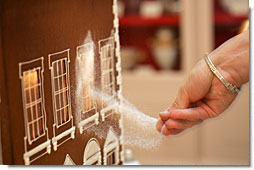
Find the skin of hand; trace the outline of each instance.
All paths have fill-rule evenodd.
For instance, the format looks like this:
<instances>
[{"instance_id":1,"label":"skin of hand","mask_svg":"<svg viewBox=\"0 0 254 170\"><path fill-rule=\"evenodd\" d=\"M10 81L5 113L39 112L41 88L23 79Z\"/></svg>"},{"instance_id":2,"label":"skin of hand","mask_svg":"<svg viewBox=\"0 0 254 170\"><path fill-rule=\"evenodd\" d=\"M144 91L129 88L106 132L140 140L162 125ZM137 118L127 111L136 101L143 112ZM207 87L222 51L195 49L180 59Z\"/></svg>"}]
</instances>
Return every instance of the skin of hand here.
<instances>
[{"instance_id":1,"label":"skin of hand","mask_svg":"<svg viewBox=\"0 0 254 170\"><path fill-rule=\"evenodd\" d=\"M177 95L166 111L160 113L160 118L156 125L157 130L166 136L171 135L175 135L195 125L199 124L206 119L215 117L219 115L227 109L236 97L236 94L229 91L226 88L216 76L212 72L204 59L201 59L192 70L184 84L179 89ZM249 81L249 30L232 38L227 41L209 55L210 58L218 70L226 80L239 88L242 85Z\"/></svg>"}]
</instances>

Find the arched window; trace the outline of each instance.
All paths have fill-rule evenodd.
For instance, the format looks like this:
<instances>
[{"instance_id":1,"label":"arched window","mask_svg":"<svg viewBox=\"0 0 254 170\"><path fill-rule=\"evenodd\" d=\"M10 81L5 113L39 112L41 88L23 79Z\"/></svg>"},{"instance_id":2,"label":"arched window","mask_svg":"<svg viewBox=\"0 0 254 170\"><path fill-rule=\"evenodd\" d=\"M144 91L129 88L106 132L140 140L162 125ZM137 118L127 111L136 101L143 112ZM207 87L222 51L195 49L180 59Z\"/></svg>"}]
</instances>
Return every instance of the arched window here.
<instances>
[{"instance_id":1,"label":"arched window","mask_svg":"<svg viewBox=\"0 0 254 170\"><path fill-rule=\"evenodd\" d=\"M89 140L86 146L84 153L83 164L86 165L101 165L101 151L98 141L94 138L93 138Z\"/></svg>"}]
</instances>

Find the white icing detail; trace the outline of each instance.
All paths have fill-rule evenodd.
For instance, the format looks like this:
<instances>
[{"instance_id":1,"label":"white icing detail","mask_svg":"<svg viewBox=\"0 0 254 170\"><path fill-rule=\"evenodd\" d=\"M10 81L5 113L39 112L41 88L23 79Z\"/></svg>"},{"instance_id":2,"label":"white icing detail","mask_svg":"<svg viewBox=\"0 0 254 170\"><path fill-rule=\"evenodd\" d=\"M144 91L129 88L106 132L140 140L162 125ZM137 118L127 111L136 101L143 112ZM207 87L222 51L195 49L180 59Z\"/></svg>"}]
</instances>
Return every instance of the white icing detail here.
<instances>
[{"instance_id":1,"label":"white icing detail","mask_svg":"<svg viewBox=\"0 0 254 170\"><path fill-rule=\"evenodd\" d=\"M117 92L120 104L121 104L122 100L123 100L122 95L122 83L121 66L120 48L119 31L119 26L117 6L117 0L114 0L113 3L113 7L114 23L113 21L114 29L114 37L116 44L115 52L116 54L117 60L116 67L116 71L118 72L117 81L118 86L119 84L119 88L118 92ZM121 156L121 161L125 160L124 159L124 155L123 153L124 151L123 138L124 132L123 125L123 121L122 114L120 114L119 127L121 131L120 138L120 144L122 145ZM121 109L118 113L122 113Z\"/></svg>"},{"instance_id":2,"label":"white icing detail","mask_svg":"<svg viewBox=\"0 0 254 170\"><path fill-rule=\"evenodd\" d=\"M49 63L49 68L51 72L52 93L53 107L54 118L53 131L53 135L52 142L54 150L56 151L58 146L62 145L64 143L70 139L74 139L75 137L75 127L73 124L73 118L71 110L70 87L69 72L69 68L70 58L69 53L70 49L68 49L55 53L53 53L48 55ZM57 135L57 129L65 125L67 126L69 124L70 128L60 134ZM58 140L68 135L70 135L70 137L58 144Z\"/></svg>"},{"instance_id":3,"label":"white icing detail","mask_svg":"<svg viewBox=\"0 0 254 170\"><path fill-rule=\"evenodd\" d=\"M95 124L98 125L99 121L98 123L99 115L99 113L97 113L84 120L80 122L78 126L79 126L80 132L81 135L85 129L86 130L88 128L89 128ZM89 126L84 126L86 125L90 122L94 122L93 121L95 122L93 124Z\"/></svg>"},{"instance_id":4,"label":"white icing detail","mask_svg":"<svg viewBox=\"0 0 254 170\"><path fill-rule=\"evenodd\" d=\"M102 107L101 114L102 120L103 122L108 115L109 117L108 113L106 116L106 113L110 110L107 108L112 108L112 107L109 103L114 100L115 96L115 77L114 64L115 66L114 57L114 48L115 50L114 41L114 37L108 37L110 38L103 39L98 42L99 46L99 50L101 67L101 87L103 94L107 95L108 96L107 101L103 101L102 103ZM110 115L112 113L111 111Z\"/></svg>"},{"instance_id":5,"label":"white icing detail","mask_svg":"<svg viewBox=\"0 0 254 170\"><path fill-rule=\"evenodd\" d=\"M124 150L122 148L122 151L120 153L120 159L123 163L124 161Z\"/></svg>"},{"instance_id":6,"label":"white icing detail","mask_svg":"<svg viewBox=\"0 0 254 170\"><path fill-rule=\"evenodd\" d=\"M101 109L100 113L101 112L102 121L105 121L105 118L113 114L118 113L117 110L118 112L117 107L118 109L116 102L115 104L109 105L105 108ZM106 112L111 112L109 113Z\"/></svg>"},{"instance_id":7,"label":"white icing detail","mask_svg":"<svg viewBox=\"0 0 254 170\"><path fill-rule=\"evenodd\" d=\"M86 165L101 165L101 151L99 143L95 138L91 138L88 142L85 149L84 153L83 164Z\"/></svg>"},{"instance_id":8,"label":"white icing detail","mask_svg":"<svg viewBox=\"0 0 254 170\"><path fill-rule=\"evenodd\" d=\"M66 157L63 165L76 165L72 159L71 158L69 154L66 154Z\"/></svg>"},{"instance_id":9,"label":"white icing detail","mask_svg":"<svg viewBox=\"0 0 254 170\"><path fill-rule=\"evenodd\" d=\"M24 118L25 131L24 142L24 148L25 152L23 156L25 164L28 165L41 157L46 154L50 154L51 152L50 140L48 136L48 130L46 124L46 116L44 94L44 81L43 77L44 69L44 59L45 58L41 57L30 61L24 62L19 63L19 78L21 79L22 91L22 95ZM44 148L46 151L37 155L37 157L31 160L30 157L39 152L43 150ZM39 144L38 146L33 143L44 137L46 139ZM28 145L30 145L29 148L28 150Z\"/></svg>"},{"instance_id":10,"label":"white icing detail","mask_svg":"<svg viewBox=\"0 0 254 170\"><path fill-rule=\"evenodd\" d=\"M31 165L29 164L36 160L40 157L44 155L46 153L44 152L43 154L32 160L30 160L30 157L46 148L47 148L47 151L49 147L50 149L50 140L47 141L41 144L35 148L25 153L24 153L23 157L25 162L25 165Z\"/></svg>"},{"instance_id":11,"label":"white icing detail","mask_svg":"<svg viewBox=\"0 0 254 170\"><path fill-rule=\"evenodd\" d=\"M82 96L80 97L82 98L77 100L81 100L80 104L82 105L82 109L81 113L78 113L79 119L78 117L79 123L78 125L80 133L82 134L84 130L94 125L94 124L98 125L99 114L97 111L97 107L94 97L93 99L94 93L94 46L93 42L90 42L77 47L77 51L78 68L79 72L82 77L79 77L81 85L82 86L80 91L81 93L78 97Z\"/></svg>"},{"instance_id":12,"label":"white icing detail","mask_svg":"<svg viewBox=\"0 0 254 170\"><path fill-rule=\"evenodd\" d=\"M123 127L123 122L121 118L119 121L119 126L121 130Z\"/></svg>"},{"instance_id":13,"label":"white icing detail","mask_svg":"<svg viewBox=\"0 0 254 170\"><path fill-rule=\"evenodd\" d=\"M117 27L119 27L119 23L118 19L114 19L113 22L115 23L113 23L115 27L119 28Z\"/></svg>"},{"instance_id":14,"label":"white icing detail","mask_svg":"<svg viewBox=\"0 0 254 170\"><path fill-rule=\"evenodd\" d=\"M65 141L59 144L58 145L58 140L59 140L68 135L70 135L70 138L69 137L66 141L69 139L71 138L74 139L75 137L74 132L75 134L75 127L73 127L69 129L60 134L55 137L52 138L52 142L54 147L55 152L57 149L57 147L64 143Z\"/></svg>"},{"instance_id":15,"label":"white icing detail","mask_svg":"<svg viewBox=\"0 0 254 170\"><path fill-rule=\"evenodd\" d=\"M119 143L118 139L116 135L113 131L113 129L114 128L110 127L104 144L103 155L103 165L118 165L119 163Z\"/></svg>"}]
</instances>

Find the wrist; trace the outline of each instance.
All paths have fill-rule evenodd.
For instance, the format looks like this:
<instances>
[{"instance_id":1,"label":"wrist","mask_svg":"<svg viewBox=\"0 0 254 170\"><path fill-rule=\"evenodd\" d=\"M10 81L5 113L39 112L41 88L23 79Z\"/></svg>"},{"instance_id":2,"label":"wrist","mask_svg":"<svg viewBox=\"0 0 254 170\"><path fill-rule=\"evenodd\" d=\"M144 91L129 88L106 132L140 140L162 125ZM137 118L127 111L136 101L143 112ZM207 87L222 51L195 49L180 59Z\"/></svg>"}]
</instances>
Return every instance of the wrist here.
<instances>
[{"instance_id":1,"label":"wrist","mask_svg":"<svg viewBox=\"0 0 254 170\"><path fill-rule=\"evenodd\" d=\"M236 85L237 87L241 87L241 86L249 81L249 45L248 34L243 34L235 37L231 39L225 43L209 55L214 64L218 70L226 80L232 84Z\"/></svg>"},{"instance_id":2,"label":"wrist","mask_svg":"<svg viewBox=\"0 0 254 170\"><path fill-rule=\"evenodd\" d=\"M235 63L230 59L226 56L213 55L215 56L210 56L211 60L213 61L215 66L220 73L224 78L226 80L230 83L237 86L239 89L244 83L242 79L241 73L238 71L237 66L237 64L235 67Z\"/></svg>"}]
</instances>

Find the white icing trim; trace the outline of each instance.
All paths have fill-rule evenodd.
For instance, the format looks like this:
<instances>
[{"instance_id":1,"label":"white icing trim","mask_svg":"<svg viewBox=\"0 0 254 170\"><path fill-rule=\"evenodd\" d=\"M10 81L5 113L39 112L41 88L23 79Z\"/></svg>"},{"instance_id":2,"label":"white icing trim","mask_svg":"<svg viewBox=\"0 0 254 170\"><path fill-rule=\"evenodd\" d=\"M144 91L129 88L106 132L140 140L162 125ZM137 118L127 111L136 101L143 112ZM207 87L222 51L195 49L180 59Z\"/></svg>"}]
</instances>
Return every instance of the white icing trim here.
<instances>
[{"instance_id":1,"label":"white icing trim","mask_svg":"<svg viewBox=\"0 0 254 170\"><path fill-rule=\"evenodd\" d=\"M75 126L73 126L73 127L67 130L60 134L55 137L52 138L52 142L54 150L56 151L58 146L59 146L65 142L65 141L59 144L58 145L58 140L59 140L68 135L70 135L70 138L73 139L75 138Z\"/></svg>"},{"instance_id":2,"label":"white icing trim","mask_svg":"<svg viewBox=\"0 0 254 170\"><path fill-rule=\"evenodd\" d=\"M85 130L95 124L98 125L99 121L98 122L99 117L99 113L98 112L96 113L90 117L79 122L78 127L80 131L80 134L82 134L84 130ZM93 122L94 120L94 122L91 126L87 127L84 125L86 125L90 122Z\"/></svg>"},{"instance_id":3,"label":"white icing trim","mask_svg":"<svg viewBox=\"0 0 254 170\"><path fill-rule=\"evenodd\" d=\"M120 159L123 163L124 161L124 150L123 148L120 152ZM123 146L122 145L122 147L123 147Z\"/></svg>"},{"instance_id":4,"label":"white icing trim","mask_svg":"<svg viewBox=\"0 0 254 170\"><path fill-rule=\"evenodd\" d=\"M47 126L46 124L47 120L45 108L44 89L44 75L43 77L44 69L44 57L41 57L36 59L24 62L19 63L19 78L21 79L22 91L23 108L24 116L25 135L24 138L24 148L25 152L24 152L23 156L25 164L28 165L34 161L38 159L47 153L50 154L51 150L50 139L49 139ZM39 83L34 86L28 87L30 92L29 94L30 96L30 100L32 100L30 88L39 87L40 98L35 100L35 101L30 101L30 104L26 101L25 84L23 75L26 74L30 73L32 71L36 71L38 77ZM40 120L42 120L43 124L42 128L43 132L42 134L36 134L38 135L35 139L35 135L32 136L34 136L32 140L31 139L30 132L28 125L33 121L32 125L34 128L35 124L34 123L37 123L38 128L39 126L38 125ZM28 109L33 105L31 104L36 105L36 112L37 118L33 119L33 117L30 118L33 120L28 121L28 114L27 109ZM35 147L29 150L27 144L31 145L40 138L44 137L42 136L46 136L45 142L37 146L32 146ZM33 158L33 160L30 160L30 157L39 152L43 150L43 148L47 150L43 153L39 154L36 158ZM37 104L41 104L41 115L39 120L38 118L39 116ZM38 120L36 121L34 122L34 120ZM35 133L35 131L32 132Z\"/></svg>"},{"instance_id":5,"label":"white icing trim","mask_svg":"<svg viewBox=\"0 0 254 170\"><path fill-rule=\"evenodd\" d=\"M117 137L115 133L114 132L112 127L110 127L104 144L103 155L103 165L107 165L107 159L111 159L108 157L108 153L110 152L114 152L115 158L114 157L115 162L114 165L118 165L119 163L119 142Z\"/></svg>"},{"instance_id":6,"label":"white icing trim","mask_svg":"<svg viewBox=\"0 0 254 170\"><path fill-rule=\"evenodd\" d=\"M117 81L118 86L119 84L119 89L117 93L121 104L123 99L122 94L122 86L121 63L120 49L119 26L118 11L117 4L117 0L114 0L113 3L113 12L112 10L114 17L113 25L114 27L114 37L116 44L115 52L116 54L117 60L116 67L116 71L118 72ZM120 156L122 161L124 160L124 156L123 152L124 152L123 138L124 132L123 125L123 121L122 114L120 114L119 127L121 131L120 139L120 143L122 146L121 154ZM119 110L119 113L122 113L121 110ZM118 108L120 109L122 108Z\"/></svg>"},{"instance_id":7,"label":"white icing trim","mask_svg":"<svg viewBox=\"0 0 254 170\"><path fill-rule=\"evenodd\" d=\"M90 52L88 51L93 51L94 47L94 46L93 42L89 42L91 43L86 43L82 45L76 47L77 58L80 60L81 58L80 54L83 53Z\"/></svg>"},{"instance_id":8,"label":"white icing trim","mask_svg":"<svg viewBox=\"0 0 254 170\"><path fill-rule=\"evenodd\" d=\"M47 141L41 144L35 148L25 153L24 152L23 158L25 162L25 165L30 165L30 163L31 163L36 160L36 159L40 157L39 155L37 158L36 158L32 160L30 160L30 157L46 148L47 148L47 153L49 154L51 153L51 149L50 140Z\"/></svg>"},{"instance_id":9,"label":"white icing trim","mask_svg":"<svg viewBox=\"0 0 254 170\"><path fill-rule=\"evenodd\" d=\"M72 159L69 154L66 154L66 157L63 165L76 165Z\"/></svg>"},{"instance_id":10,"label":"white icing trim","mask_svg":"<svg viewBox=\"0 0 254 170\"><path fill-rule=\"evenodd\" d=\"M95 138L91 138L88 142L87 144L84 152L83 165L92 165L97 162L96 166L97 165L101 165L101 151L99 143Z\"/></svg>"},{"instance_id":11,"label":"white icing trim","mask_svg":"<svg viewBox=\"0 0 254 170\"><path fill-rule=\"evenodd\" d=\"M70 139L74 139L75 137L75 127L73 124L73 119L71 107L70 81L69 76L69 69L70 57L69 52L70 54L70 49L67 49L62 51L54 53L48 55L49 64L49 68L51 71L52 94L53 106L54 119L53 130L53 135L52 142L54 150L56 151L58 146L62 145L64 143ZM61 93L67 94L66 95L68 103L60 108L60 109L57 108L56 97L56 96ZM70 121L71 127L71 128L62 133L58 135L56 135L57 131L57 129L63 126L68 124ZM60 82L58 78L58 77L62 76L66 76L65 82L66 80L66 87L62 89L60 89L59 84ZM59 64L60 62L62 72L64 71L66 72L61 74L63 75L54 75L54 64L56 64L57 69L57 73L59 73ZM61 116L61 120L59 124L57 114L57 109L59 110L61 114L64 114L64 118L68 116L68 119L63 121ZM59 144L58 145L58 140L68 135L70 135L70 137ZM55 78L58 79L58 90L55 90ZM68 113L66 113L64 108L68 107ZM63 70L63 65L65 61L65 69L67 70ZM60 111L64 110L64 112L63 113ZM60 57L59 58L60 55L64 55Z\"/></svg>"},{"instance_id":12,"label":"white icing trim","mask_svg":"<svg viewBox=\"0 0 254 170\"><path fill-rule=\"evenodd\" d=\"M102 118L102 121L106 121L104 120L109 116L113 114L118 113L118 106L115 102L115 104L109 105L106 107L102 109L101 109L100 113ZM108 111L113 111L111 113L107 114L107 112L110 112Z\"/></svg>"}]
</instances>

